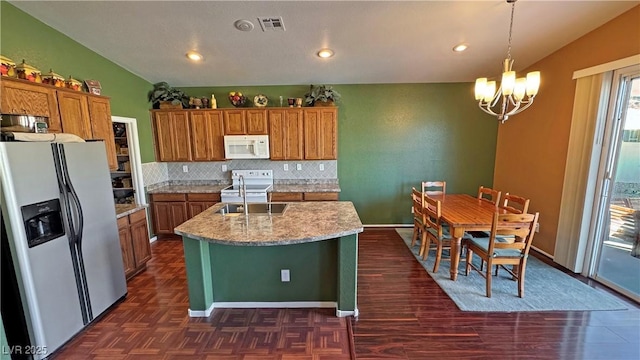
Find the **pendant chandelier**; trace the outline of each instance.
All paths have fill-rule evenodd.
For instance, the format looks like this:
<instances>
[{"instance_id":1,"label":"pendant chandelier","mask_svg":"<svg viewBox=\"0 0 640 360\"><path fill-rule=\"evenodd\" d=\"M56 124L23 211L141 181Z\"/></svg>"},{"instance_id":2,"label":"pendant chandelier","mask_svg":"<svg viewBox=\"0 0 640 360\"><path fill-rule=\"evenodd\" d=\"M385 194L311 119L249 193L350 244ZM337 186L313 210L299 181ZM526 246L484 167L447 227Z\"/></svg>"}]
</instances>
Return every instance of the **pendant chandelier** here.
<instances>
[{"instance_id":1,"label":"pendant chandelier","mask_svg":"<svg viewBox=\"0 0 640 360\"><path fill-rule=\"evenodd\" d=\"M505 0L512 5L508 44L507 58L504 60L502 78L500 86L496 92L496 81L490 81L486 78L477 78L475 84L475 99L479 101L478 106L485 112L496 117L502 124L511 116L519 113L523 111L533 104L534 98L537 95L540 83L540 72L536 71L527 73L526 78L516 78L516 73L512 69L513 61L511 58L511 45L513 21L515 5L516 0Z\"/></svg>"}]
</instances>

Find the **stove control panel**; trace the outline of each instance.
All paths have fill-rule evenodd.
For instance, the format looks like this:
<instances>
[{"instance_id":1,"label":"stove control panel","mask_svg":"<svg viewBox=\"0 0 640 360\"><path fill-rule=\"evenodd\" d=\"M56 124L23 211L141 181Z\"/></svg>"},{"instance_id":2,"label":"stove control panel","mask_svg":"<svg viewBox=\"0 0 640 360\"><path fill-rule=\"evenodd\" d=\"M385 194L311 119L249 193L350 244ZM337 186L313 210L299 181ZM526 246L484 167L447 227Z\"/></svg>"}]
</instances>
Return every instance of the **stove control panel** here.
<instances>
[{"instance_id":1,"label":"stove control panel","mask_svg":"<svg viewBox=\"0 0 640 360\"><path fill-rule=\"evenodd\" d=\"M239 178L241 174L245 180L250 179L261 179L268 180L273 179L273 170L232 170L231 176L234 180Z\"/></svg>"}]
</instances>

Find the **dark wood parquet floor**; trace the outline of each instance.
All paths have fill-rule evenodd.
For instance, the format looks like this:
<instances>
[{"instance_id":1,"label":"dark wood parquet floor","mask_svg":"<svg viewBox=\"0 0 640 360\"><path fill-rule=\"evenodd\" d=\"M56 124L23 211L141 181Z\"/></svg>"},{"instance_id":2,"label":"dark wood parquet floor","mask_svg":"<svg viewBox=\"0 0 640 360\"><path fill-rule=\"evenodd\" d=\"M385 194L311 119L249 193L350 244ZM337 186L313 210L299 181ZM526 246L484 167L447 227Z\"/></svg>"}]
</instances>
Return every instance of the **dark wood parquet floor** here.
<instances>
[{"instance_id":1,"label":"dark wood parquet floor","mask_svg":"<svg viewBox=\"0 0 640 360\"><path fill-rule=\"evenodd\" d=\"M629 311L597 311L494 313L462 312L417 262L394 229L368 230L360 236L358 278L358 306L361 313L352 325L357 359L600 359L615 360L640 359L640 310L636 303L628 303Z\"/></svg>"},{"instance_id":2,"label":"dark wood parquet floor","mask_svg":"<svg viewBox=\"0 0 640 360\"><path fill-rule=\"evenodd\" d=\"M54 359L235 359L336 359L351 359L347 326L351 324L357 359L606 359L616 360L640 359L640 310L635 303L629 303L630 310L622 311L512 313L473 313L460 311L456 306L415 260L397 233L391 229L368 229L360 235L358 278L358 304L360 316L349 324L343 319L334 318L332 310L281 309L232 309L216 310L209 319L187 317L188 303L181 241L163 240L152 244L153 258L147 270L129 282L128 298L84 331L51 358Z\"/></svg>"},{"instance_id":3,"label":"dark wood parquet floor","mask_svg":"<svg viewBox=\"0 0 640 360\"><path fill-rule=\"evenodd\" d=\"M153 258L148 264L148 269L129 281L127 297L49 358L57 360L94 359L116 360L151 359L279 360L351 360L350 338L346 318L335 318L335 309L216 309L209 318L188 318L188 300L183 251L181 240L162 240L152 243Z\"/></svg>"}]
</instances>

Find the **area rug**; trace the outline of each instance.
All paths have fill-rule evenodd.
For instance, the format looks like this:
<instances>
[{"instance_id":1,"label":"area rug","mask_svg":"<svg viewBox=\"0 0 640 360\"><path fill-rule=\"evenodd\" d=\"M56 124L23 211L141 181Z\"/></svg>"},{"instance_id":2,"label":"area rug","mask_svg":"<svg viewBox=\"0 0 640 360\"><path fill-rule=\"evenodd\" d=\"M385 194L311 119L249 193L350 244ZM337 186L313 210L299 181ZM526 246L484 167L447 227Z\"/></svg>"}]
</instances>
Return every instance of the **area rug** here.
<instances>
[{"instance_id":1,"label":"area rug","mask_svg":"<svg viewBox=\"0 0 640 360\"><path fill-rule=\"evenodd\" d=\"M449 273L449 261L442 261L437 273L432 272L435 259L435 250L431 251L427 260L423 261L418 255L420 246L418 241L416 245L411 248L411 240L413 228L397 228L396 230L419 263L424 267L427 272L448 295L462 311L489 312L557 311L604 310L620 310L627 309L626 305L612 296L600 290L592 288L585 284L531 256L528 261L525 278L525 293L523 298L517 297L517 282L512 280L505 270L499 271L499 275L492 278L492 297L487 299L485 291L485 279L475 271L471 270L468 276L464 275L465 262L461 261L458 269L459 273L457 281L451 281ZM474 262L480 259L474 256Z\"/></svg>"}]
</instances>

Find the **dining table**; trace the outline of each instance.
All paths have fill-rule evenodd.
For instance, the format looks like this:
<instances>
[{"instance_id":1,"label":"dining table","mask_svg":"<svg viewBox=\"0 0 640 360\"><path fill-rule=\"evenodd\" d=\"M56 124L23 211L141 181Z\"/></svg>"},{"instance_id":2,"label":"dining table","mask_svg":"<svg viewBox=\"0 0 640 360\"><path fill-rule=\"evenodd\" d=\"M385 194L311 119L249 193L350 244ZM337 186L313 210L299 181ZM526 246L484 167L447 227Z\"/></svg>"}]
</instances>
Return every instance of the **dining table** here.
<instances>
[{"instance_id":1,"label":"dining table","mask_svg":"<svg viewBox=\"0 0 640 360\"><path fill-rule=\"evenodd\" d=\"M491 231L494 214L497 212L501 214L507 213L507 211L488 201L479 199L467 194L445 194L443 195L430 195L429 197L441 201L441 221L449 225L449 231L452 237L450 254L451 258L450 276L453 281L457 281L458 269L462 240L466 232L471 231Z\"/></svg>"}]
</instances>

